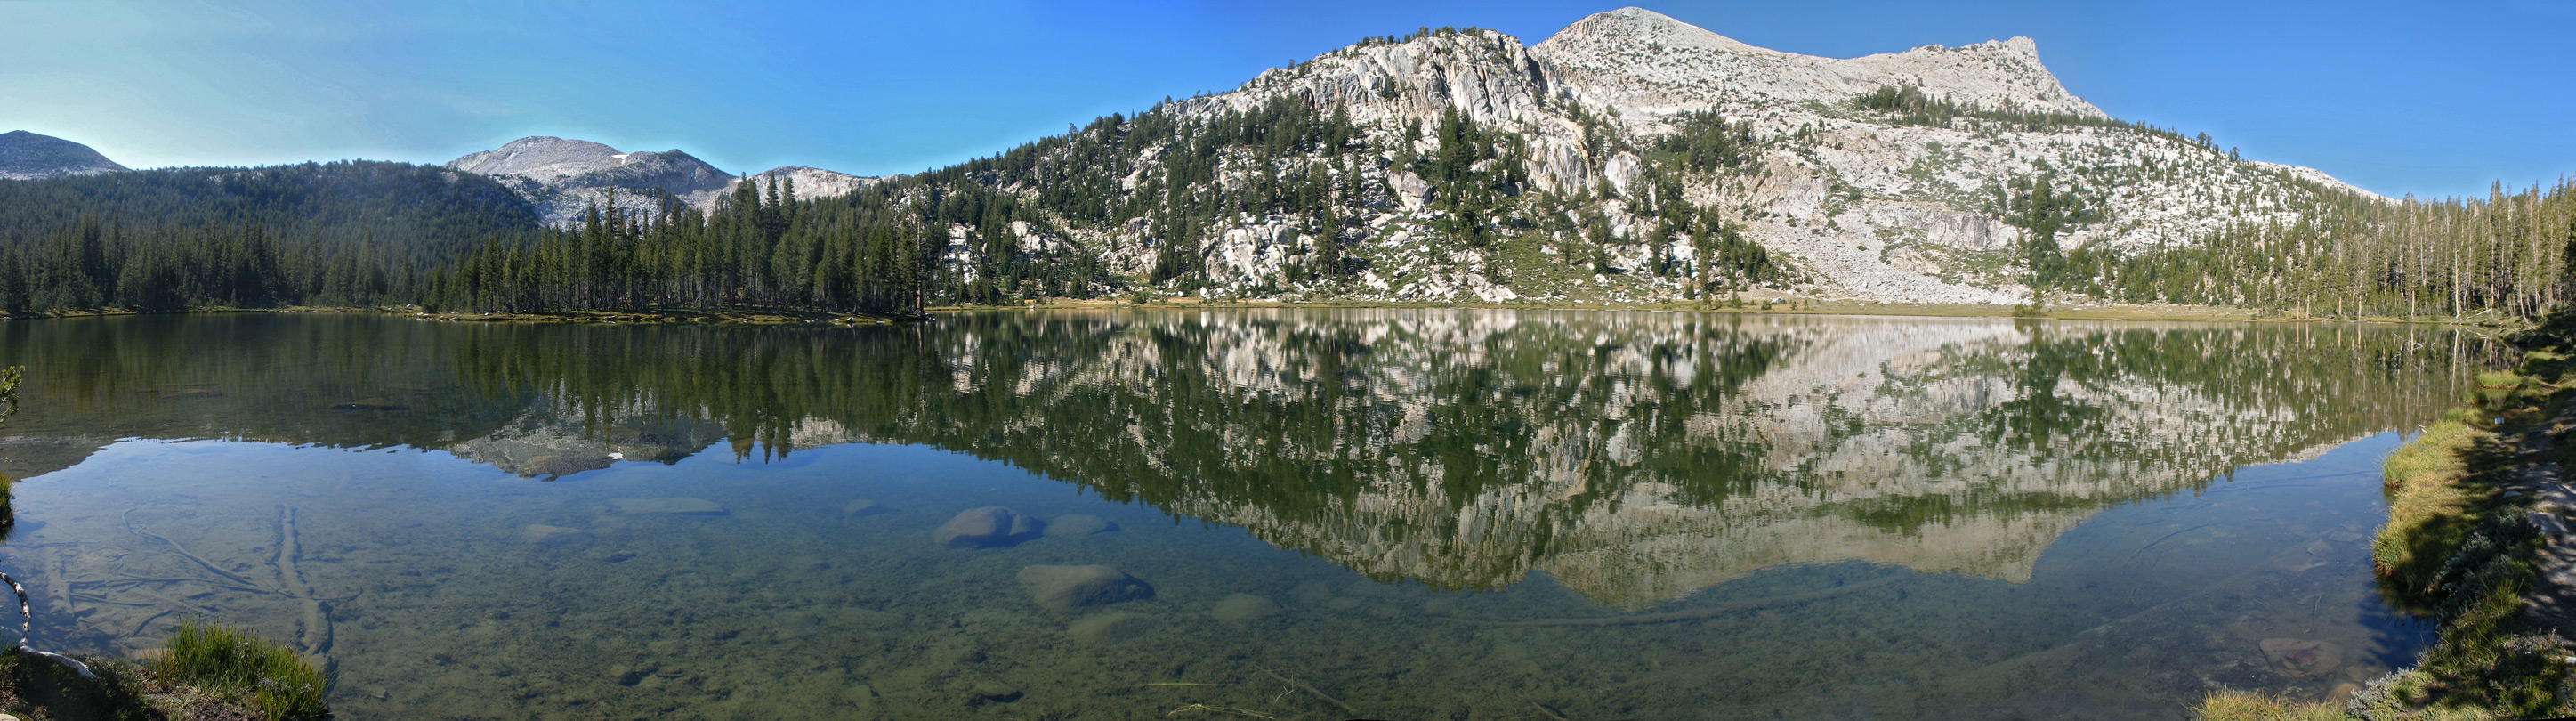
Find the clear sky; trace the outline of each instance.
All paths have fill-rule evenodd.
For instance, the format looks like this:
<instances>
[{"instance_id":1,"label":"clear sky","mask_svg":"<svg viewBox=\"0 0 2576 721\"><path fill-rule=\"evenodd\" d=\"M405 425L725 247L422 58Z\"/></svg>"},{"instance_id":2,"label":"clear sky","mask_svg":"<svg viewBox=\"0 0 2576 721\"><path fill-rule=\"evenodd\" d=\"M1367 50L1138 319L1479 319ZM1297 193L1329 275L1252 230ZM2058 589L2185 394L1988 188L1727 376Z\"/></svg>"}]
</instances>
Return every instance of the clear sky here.
<instances>
[{"instance_id":1,"label":"clear sky","mask_svg":"<svg viewBox=\"0 0 2576 721\"><path fill-rule=\"evenodd\" d=\"M867 175L912 172L998 151L1111 112L1135 111L1166 97L1230 89L1265 69L1375 36L1446 25L1498 28L1533 44L1589 13L1618 8L1617 3L1330 0L1279 2L1066 2L979 0L885 3L278 0L0 0L0 132L19 128L82 142L131 167L268 164L353 157L435 163L531 134L586 138L629 150L683 149L736 174L796 163ZM2576 4L2563 0L2470 0L2448 3L2199 1L2102 3L2026 0L1940 4L1862 0L1643 2L1643 6L1757 46L1836 58L2029 35L2067 88L2120 118L2209 133L2253 159L2312 166L2384 195L2483 194L2493 180L2528 186L2576 173Z\"/></svg>"}]
</instances>

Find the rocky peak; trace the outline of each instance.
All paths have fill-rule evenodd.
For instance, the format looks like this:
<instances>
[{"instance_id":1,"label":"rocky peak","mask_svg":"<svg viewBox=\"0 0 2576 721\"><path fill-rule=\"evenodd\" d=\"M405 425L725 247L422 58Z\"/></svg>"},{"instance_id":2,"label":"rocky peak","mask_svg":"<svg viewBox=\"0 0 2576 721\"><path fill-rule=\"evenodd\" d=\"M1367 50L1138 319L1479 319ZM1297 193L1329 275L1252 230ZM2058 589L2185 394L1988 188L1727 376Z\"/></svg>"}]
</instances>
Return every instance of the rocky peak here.
<instances>
[{"instance_id":1,"label":"rocky peak","mask_svg":"<svg viewBox=\"0 0 2576 721\"><path fill-rule=\"evenodd\" d=\"M2105 113L2069 93L2039 60L2035 41L2023 36L2006 40L1990 41L1952 48L1933 44L1900 53L1875 55L1844 61L1847 66L1872 71L1880 84L1911 84L1955 102L1971 103L1990 108L2014 106L2106 118Z\"/></svg>"},{"instance_id":2,"label":"rocky peak","mask_svg":"<svg viewBox=\"0 0 2576 721\"><path fill-rule=\"evenodd\" d=\"M22 130L0 134L0 179L36 179L77 175L86 175L128 171L126 167L112 161L88 146L75 142Z\"/></svg>"},{"instance_id":3,"label":"rocky peak","mask_svg":"<svg viewBox=\"0 0 2576 721\"><path fill-rule=\"evenodd\" d=\"M548 136L531 136L512 141L495 150L469 154L446 164L448 168L492 176L519 176L546 183L618 166L629 157L609 145L589 141Z\"/></svg>"},{"instance_id":4,"label":"rocky peak","mask_svg":"<svg viewBox=\"0 0 2576 721\"><path fill-rule=\"evenodd\" d=\"M1365 41L1286 68L1272 68L1231 93L1190 99L1178 103L1181 115L1199 118L1228 111L1250 111L1279 96L1295 97L1321 109L1346 111L1359 124L1437 117L1454 107L1479 123L1510 124L1541 120L1551 99L1559 96L1548 71L1515 36L1487 30L1436 33L1399 42Z\"/></svg>"},{"instance_id":5,"label":"rocky peak","mask_svg":"<svg viewBox=\"0 0 2576 721\"><path fill-rule=\"evenodd\" d=\"M1886 85L1914 85L1937 97L1994 108L2011 106L2101 117L2101 111L2070 94L2038 60L2035 43L2024 37L1951 48L1931 44L1900 53L1840 59L1793 54L1751 46L1652 11L1628 8L1586 17L1531 49L1531 53L1554 68L1587 104L1624 109L1635 129L1650 131L1661 128L1654 116L1715 109L1736 114L1815 103L1836 104Z\"/></svg>"},{"instance_id":6,"label":"rocky peak","mask_svg":"<svg viewBox=\"0 0 2576 721\"><path fill-rule=\"evenodd\" d=\"M1542 44L1553 44L1561 50L1592 48L1615 52L1626 50L1655 50L1661 47L1682 47L1752 55L1784 56L1789 54L1743 43L1647 9L1629 7L1588 16L1568 26Z\"/></svg>"}]
</instances>

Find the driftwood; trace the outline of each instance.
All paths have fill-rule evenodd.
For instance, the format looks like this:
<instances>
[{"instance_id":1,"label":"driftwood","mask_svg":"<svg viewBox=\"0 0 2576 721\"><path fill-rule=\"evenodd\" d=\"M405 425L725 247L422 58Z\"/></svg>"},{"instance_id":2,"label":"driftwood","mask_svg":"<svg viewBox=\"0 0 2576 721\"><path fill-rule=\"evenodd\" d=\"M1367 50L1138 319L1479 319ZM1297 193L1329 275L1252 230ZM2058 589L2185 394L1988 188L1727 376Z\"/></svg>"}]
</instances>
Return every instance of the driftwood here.
<instances>
[{"instance_id":1,"label":"driftwood","mask_svg":"<svg viewBox=\"0 0 2576 721\"><path fill-rule=\"evenodd\" d=\"M95 582L99 585L132 585L178 583L200 583L218 588L278 596L298 600L302 608L296 645L305 656L322 657L333 644L333 630L329 604L355 598L363 592L337 597L317 597L298 565L301 553L300 536L296 527L296 508L280 505L279 536L273 569L277 577L273 585L229 571L194 553L173 539L145 530L132 523L130 509L125 513L124 526L132 534L159 542L198 567L214 574L214 578L181 577L149 578L129 576ZM203 608L187 605L192 610L203 612Z\"/></svg>"},{"instance_id":2,"label":"driftwood","mask_svg":"<svg viewBox=\"0 0 2576 721\"><path fill-rule=\"evenodd\" d=\"M124 526L131 533L158 541L169 546L180 555L201 567L224 578L244 586L256 587L261 586L257 582L221 568L188 550L182 545L171 539L140 529L131 522L131 508L124 513Z\"/></svg>"},{"instance_id":3,"label":"driftwood","mask_svg":"<svg viewBox=\"0 0 2576 721\"><path fill-rule=\"evenodd\" d=\"M303 617L299 641L305 656L320 656L328 650L332 642L332 628L328 609L322 600L313 596L312 591L296 564L300 551L300 540L295 525L295 508L282 505L277 567L285 595L299 599L303 606Z\"/></svg>"}]
</instances>

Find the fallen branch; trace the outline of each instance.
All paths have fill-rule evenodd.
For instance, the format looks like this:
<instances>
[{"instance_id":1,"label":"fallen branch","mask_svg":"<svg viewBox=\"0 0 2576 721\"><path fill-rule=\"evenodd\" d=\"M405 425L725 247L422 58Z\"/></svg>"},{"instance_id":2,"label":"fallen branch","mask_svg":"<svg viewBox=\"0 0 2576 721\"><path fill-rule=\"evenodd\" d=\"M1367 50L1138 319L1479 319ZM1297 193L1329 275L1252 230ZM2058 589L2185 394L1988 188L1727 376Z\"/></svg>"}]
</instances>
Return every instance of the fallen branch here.
<instances>
[{"instance_id":1,"label":"fallen branch","mask_svg":"<svg viewBox=\"0 0 2576 721\"><path fill-rule=\"evenodd\" d=\"M67 667L85 679L98 680L98 676L84 663L64 655L36 650L26 644L32 635L32 608L23 585L3 572L0 572L0 581L5 581L15 595L19 603L22 615L21 638L8 649L24 656L51 661Z\"/></svg>"},{"instance_id":2,"label":"fallen branch","mask_svg":"<svg viewBox=\"0 0 2576 721\"><path fill-rule=\"evenodd\" d=\"M1255 665L1256 669L1269 676L1295 688L1301 689L1337 706L1346 712L1355 715L1359 714L1356 708L1320 691L1312 686L1283 676L1268 669Z\"/></svg>"}]
</instances>

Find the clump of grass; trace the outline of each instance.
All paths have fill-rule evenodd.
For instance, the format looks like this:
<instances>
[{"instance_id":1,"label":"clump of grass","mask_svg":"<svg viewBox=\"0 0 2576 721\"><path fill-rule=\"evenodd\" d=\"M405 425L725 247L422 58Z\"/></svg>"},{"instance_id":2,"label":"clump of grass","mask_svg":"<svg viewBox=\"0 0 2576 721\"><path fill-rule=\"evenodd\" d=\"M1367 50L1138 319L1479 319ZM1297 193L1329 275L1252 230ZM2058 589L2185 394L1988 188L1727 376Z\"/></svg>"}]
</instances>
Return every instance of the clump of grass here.
<instances>
[{"instance_id":1,"label":"clump of grass","mask_svg":"<svg viewBox=\"0 0 2576 721\"><path fill-rule=\"evenodd\" d=\"M2204 698L2198 708L2199 717L2205 721L2344 721L2348 718L2342 708L2327 704L2298 702L2262 693L2232 690L2218 690Z\"/></svg>"},{"instance_id":2,"label":"clump of grass","mask_svg":"<svg viewBox=\"0 0 2576 721\"><path fill-rule=\"evenodd\" d=\"M234 626L197 619L187 619L166 642L166 654L153 668L166 681L192 685L207 693L230 700L247 701L272 721L317 718L329 715L324 698L330 680L320 670L287 647Z\"/></svg>"}]
</instances>

